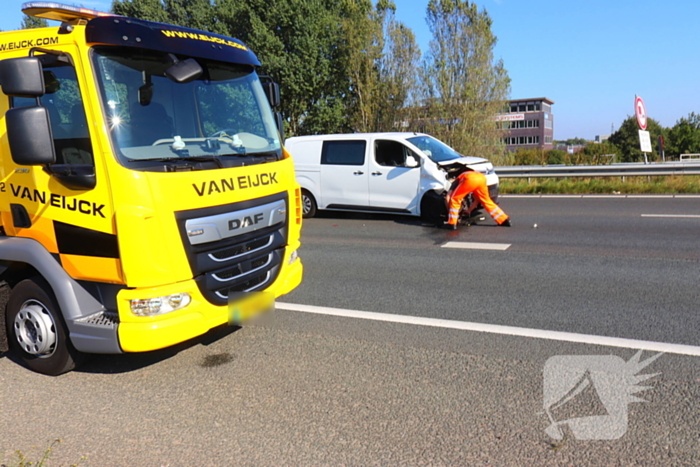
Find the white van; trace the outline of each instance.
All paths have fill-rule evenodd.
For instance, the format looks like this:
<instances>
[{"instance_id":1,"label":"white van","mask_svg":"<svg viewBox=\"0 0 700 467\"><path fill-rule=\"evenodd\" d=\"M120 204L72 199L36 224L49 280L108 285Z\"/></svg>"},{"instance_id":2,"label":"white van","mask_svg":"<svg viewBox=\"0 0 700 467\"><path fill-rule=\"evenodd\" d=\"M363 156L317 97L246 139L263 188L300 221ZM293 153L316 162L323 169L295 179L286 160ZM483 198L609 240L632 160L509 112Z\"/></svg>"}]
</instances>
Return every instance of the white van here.
<instances>
[{"instance_id":1,"label":"white van","mask_svg":"<svg viewBox=\"0 0 700 467\"><path fill-rule=\"evenodd\" d=\"M384 212L419 216L427 214L430 199L450 188L445 173L437 165L448 165L456 162L465 164L485 174L491 197L497 202L499 180L490 161L482 158L462 156L446 144L431 136L419 133L360 133L290 137L284 145L294 158L297 182L302 186L303 217L313 217L318 209L369 212Z\"/></svg>"}]
</instances>

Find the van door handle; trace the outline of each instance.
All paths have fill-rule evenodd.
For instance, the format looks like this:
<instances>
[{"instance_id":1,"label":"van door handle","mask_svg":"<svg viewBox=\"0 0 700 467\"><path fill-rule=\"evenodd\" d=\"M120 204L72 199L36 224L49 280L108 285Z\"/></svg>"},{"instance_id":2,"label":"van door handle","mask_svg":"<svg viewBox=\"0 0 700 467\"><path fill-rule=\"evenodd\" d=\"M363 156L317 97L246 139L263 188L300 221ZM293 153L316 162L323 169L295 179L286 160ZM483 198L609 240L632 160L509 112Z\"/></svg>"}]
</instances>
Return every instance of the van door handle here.
<instances>
[{"instance_id":1,"label":"van door handle","mask_svg":"<svg viewBox=\"0 0 700 467\"><path fill-rule=\"evenodd\" d=\"M372 175L375 176L382 175L382 173L380 172L372 172Z\"/></svg>"},{"instance_id":2,"label":"van door handle","mask_svg":"<svg viewBox=\"0 0 700 467\"><path fill-rule=\"evenodd\" d=\"M352 174L357 175L361 175L365 172L360 171L356 171Z\"/></svg>"}]
</instances>

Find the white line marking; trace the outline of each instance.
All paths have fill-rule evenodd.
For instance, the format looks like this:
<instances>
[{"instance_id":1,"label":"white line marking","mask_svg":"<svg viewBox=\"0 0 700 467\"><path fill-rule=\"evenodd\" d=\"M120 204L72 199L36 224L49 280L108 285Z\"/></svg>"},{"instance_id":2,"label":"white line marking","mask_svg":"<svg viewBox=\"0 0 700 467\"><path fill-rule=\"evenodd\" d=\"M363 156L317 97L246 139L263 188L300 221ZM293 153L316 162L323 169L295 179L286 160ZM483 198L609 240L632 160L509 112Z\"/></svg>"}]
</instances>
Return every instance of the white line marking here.
<instances>
[{"instance_id":1,"label":"white line marking","mask_svg":"<svg viewBox=\"0 0 700 467\"><path fill-rule=\"evenodd\" d=\"M700 198L700 195L688 194L660 195L632 195L634 194L627 195L623 194L617 195L563 195L549 194L531 195L525 194L521 195L502 193L498 198L533 198L537 199L542 198L544 199L549 198L621 198L625 199L646 198L672 198L685 199Z\"/></svg>"},{"instance_id":2,"label":"white line marking","mask_svg":"<svg viewBox=\"0 0 700 467\"><path fill-rule=\"evenodd\" d=\"M503 251L508 249L512 244L487 243L465 242L458 242L450 241L442 245L442 248L464 249L487 250L496 250Z\"/></svg>"},{"instance_id":3,"label":"white line marking","mask_svg":"<svg viewBox=\"0 0 700 467\"><path fill-rule=\"evenodd\" d=\"M308 313L369 320L434 327L467 331L482 332L504 335L596 345L634 349L693 356L700 356L700 346L696 346L621 338L525 328L430 318L362 311L296 304L276 302L276 309Z\"/></svg>"},{"instance_id":4,"label":"white line marking","mask_svg":"<svg viewBox=\"0 0 700 467\"><path fill-rule=\"evenodd\" d=\"M700 215L686 215L666 214L642 214L641 217L654 218L700 218Z\"/></svg>"}]
</instances>

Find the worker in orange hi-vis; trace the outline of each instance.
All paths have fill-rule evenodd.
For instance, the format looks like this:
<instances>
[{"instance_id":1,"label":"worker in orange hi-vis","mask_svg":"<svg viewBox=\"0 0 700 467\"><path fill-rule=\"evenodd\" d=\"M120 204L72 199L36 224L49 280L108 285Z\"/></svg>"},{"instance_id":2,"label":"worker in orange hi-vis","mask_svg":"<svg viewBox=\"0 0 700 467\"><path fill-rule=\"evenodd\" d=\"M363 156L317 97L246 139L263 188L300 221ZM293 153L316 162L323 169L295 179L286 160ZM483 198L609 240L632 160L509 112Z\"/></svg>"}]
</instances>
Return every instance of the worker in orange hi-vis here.
<instances>
[{"instance_id":1,"label":"worker in orange hi-vis","mask_svg":"<svg viewBox=\"0 0 700 467\"><path fill-rule=\"evenodd\" d=\"M456 182L446 197L448 213L448 219L446 224L446 228L456 230L461 206L463 200L468 194L473 193L473 201L463 214L468 216L480 203L498 225L509 227L511 226L510 218L489 196L485 175L476 171L469 167L465 167L464 171L448 174L448 177L456 175Z\"/></svg>"}]
</instances>

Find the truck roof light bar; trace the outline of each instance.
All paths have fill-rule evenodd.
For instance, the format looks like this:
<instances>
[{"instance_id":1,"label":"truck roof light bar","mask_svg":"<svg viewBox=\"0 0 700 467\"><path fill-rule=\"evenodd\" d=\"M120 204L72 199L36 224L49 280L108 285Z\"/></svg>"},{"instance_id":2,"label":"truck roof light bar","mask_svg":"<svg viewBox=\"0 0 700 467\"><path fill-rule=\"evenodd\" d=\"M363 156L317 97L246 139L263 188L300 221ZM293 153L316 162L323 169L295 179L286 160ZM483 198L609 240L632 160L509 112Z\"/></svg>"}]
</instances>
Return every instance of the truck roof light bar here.
<instances>
[{"instance_id":1,"label":"truck roof light bar","mask_svg":"<svg viewBox=\"0 0 700 467\"><path fill-rule=\"evenodd\" d=\"M22 5L22 12L28 16L63 22L72 22L82 20L89 20L96 17L113 16L117 16L112 14L84 8L62 4L55 2L46 2L38 1L36 2L27 2Z\"/></svg>"}]
</instances>

